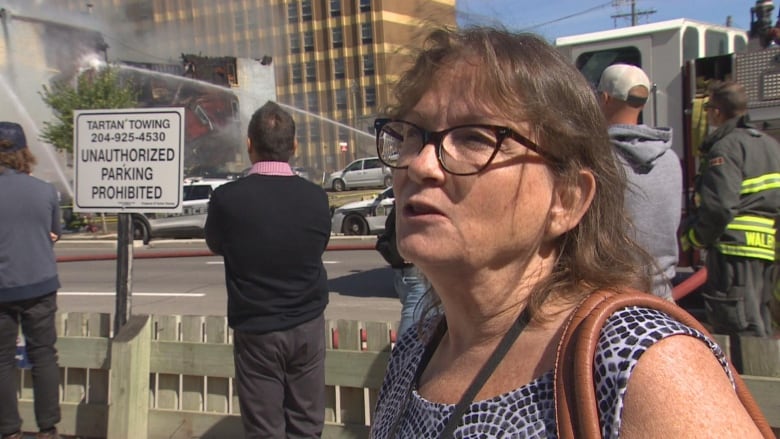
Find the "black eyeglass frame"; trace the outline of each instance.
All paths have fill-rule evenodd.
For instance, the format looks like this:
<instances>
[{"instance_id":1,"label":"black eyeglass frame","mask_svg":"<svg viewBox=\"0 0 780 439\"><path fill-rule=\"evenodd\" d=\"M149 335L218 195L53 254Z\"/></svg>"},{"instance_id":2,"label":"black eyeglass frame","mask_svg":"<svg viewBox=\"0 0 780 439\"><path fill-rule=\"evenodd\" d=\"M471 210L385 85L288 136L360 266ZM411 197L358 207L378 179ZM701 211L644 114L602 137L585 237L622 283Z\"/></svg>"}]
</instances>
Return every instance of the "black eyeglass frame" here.
<instances>
[{"instance_id":1,"label":"black eyeglass frame","mask_svg":"<svg viewBox=\"0 0 780 439\"><path fill-rule=\"evenodd\" d=\"M374 123L374 127L376 134L376 142L377 154L381 162L387 166L394 169L407 169L409 165L403 166L397 166L388 163L383 159L379 144L381 135L385 125L392 122L401 122L410 125L419 131L422 135L422 144L417 154L429 143L433 143L436 153L437 160L444 170L453 175L465 176L477 174L481 172L491 164L498 152L504 140L510 138L514 140L543 157L540 146L533 141L508 127L488 124L465 124L452 127L439 131L432 132L425 129L414 123L401 119L381 118L377 118ZM461 128L482 128L492 130L496 137L496 143L493 148L493 152L485 164L476 170L471 172L464 173L451 171L444 162L442 155L443 148L442 146L444 137L451 132Z\"/></svg>"}]
</instances>

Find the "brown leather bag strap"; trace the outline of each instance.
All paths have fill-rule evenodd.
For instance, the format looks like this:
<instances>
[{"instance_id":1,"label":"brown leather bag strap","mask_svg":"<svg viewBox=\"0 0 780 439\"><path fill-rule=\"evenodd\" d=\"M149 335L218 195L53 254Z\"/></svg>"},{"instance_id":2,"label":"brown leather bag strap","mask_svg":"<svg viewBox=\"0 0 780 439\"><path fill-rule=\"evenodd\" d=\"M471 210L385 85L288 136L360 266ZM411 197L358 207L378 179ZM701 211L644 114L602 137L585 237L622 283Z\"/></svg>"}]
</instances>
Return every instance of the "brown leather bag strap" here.
<instances>
[{"instance_id":1,"label":"brown leather bag strap","mask_svg":"<svg viewBox=\"0 0 780 439\"><path fill-rule=\"evenodd\" d=\"M589 295L574 311L567 322L557 350L554 385L557 431L559 439L601 438L601 434L593 374L593 364L598 341L603 326L607 319L618 310L632 306L637 306L662 311L674 319L711 337L708 331L692 316L675 304L653 295L633 290L619 292L602 290ZM770 426L740 376L732 367L737 395L765 438L775 438Z\"/></svg>"}]
</instances>

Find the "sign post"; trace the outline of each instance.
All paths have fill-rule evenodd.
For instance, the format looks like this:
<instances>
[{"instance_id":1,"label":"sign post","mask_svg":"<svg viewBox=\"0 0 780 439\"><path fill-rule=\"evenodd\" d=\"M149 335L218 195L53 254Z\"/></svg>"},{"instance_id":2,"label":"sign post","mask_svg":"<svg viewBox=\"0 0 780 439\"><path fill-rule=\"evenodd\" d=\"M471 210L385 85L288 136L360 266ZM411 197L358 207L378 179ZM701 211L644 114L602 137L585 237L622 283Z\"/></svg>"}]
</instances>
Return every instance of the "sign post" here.
<instances>
[{"instance_id":1,"label":"sign post","mask_svg":"<svg viewBox=\"0 0 780 439\"><path fill-rule=\"evenodd\" d=\"M74 212L118 213L117 252L116 312L114 319L114 336L127 321L131 313L133 237L132 213L155 212L180 213L182 209L184 118L184 108L151 108L143 109L74 110Z\"/></svg>"}]
</instances>

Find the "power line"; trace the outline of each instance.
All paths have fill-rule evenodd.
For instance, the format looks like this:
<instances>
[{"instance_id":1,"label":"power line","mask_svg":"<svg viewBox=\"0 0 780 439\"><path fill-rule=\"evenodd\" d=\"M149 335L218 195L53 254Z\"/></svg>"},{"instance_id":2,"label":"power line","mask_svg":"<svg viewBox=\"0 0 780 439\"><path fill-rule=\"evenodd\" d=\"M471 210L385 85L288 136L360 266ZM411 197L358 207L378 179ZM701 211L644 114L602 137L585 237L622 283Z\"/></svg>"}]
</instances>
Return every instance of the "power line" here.
<instances>
[{"instance_id":1,"label":"power line","mask_svg":"<svg viewBox=\"0 0 780 439\"><path fill-rule=\"evenodd\" d=\"M592 12L612 5L614 3L610 0L609 2L603 3L585 10L552 20L527 27L520 31L528 31L551 24L552 24L572 18Z\"/></svg>"}]
</instances>

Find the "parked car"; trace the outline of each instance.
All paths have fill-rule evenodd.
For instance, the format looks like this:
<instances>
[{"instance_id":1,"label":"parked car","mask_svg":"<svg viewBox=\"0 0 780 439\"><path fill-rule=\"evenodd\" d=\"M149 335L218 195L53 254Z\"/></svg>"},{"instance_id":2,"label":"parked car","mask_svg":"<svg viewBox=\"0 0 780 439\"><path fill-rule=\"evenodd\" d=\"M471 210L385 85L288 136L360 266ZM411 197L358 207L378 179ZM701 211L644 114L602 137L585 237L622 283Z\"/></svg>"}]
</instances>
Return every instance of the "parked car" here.
<instances>
[{"instance_id":1,"label":"parked car","mask_svg":"<svg viewBox=\"0 0 780 439\"><path fill-rule=\"evenodd\" d=\"M352 235L365 235L378 234L383 232L385 228L385 222L394 204L394 195L392 187L389 187L372 199L348 203L336 208L332 216L332 232L337 234Z\"/></svg>"},{"instance_id":2,"label":"parked car","mask_svg":"<svg viewBox=\"0 0 780 439\"><path fill-rule=\"evenodd\" d=\"M214 189L230 181L226 179L194 178L184 180L183 191L183 213L154 213L132 214L134 240L142 240L144 244L148 244L151 239L167 237L172 238L200 238L204 237L205 220L207 215L209 198Z\"/></svg>"},{"instance_id":3,"label":"parked car","mask_svg":"<svg viewBox=\"0 0 780 439\"><path fill-rule=\"evenodd\" d=\"M390 187L392 184L392 174L390 169L382 164L378 157L369 157L355 160L345 167L343 170L334 172L328 175L323 184L324 188L329 188L335 191L341 191L361 187Z\"/></svg>"}]
</instances>

